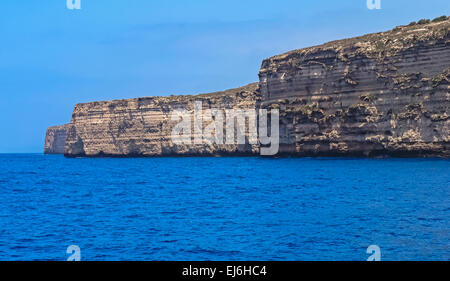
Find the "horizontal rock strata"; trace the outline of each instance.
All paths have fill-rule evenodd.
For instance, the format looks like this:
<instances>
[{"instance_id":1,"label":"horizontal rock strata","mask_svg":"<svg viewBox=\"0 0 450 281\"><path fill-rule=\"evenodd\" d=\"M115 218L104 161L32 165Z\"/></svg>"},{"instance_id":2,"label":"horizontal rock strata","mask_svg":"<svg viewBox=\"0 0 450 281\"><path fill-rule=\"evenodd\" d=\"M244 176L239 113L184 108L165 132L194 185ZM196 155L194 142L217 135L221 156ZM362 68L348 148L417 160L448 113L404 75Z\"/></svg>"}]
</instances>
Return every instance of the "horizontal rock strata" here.
<instances>
[{"instance_id":1,"label":"horizontal rock strata","mask_svg":"<svg viewBox=\"0 0 450 281\"><path fill-rule=\"evenodd\" d=\"M262 107L279 108L281 113L281 136L280 153L302 156L336 155L357 156L434 156L449 157L450 101L449 87L450 71L449 19L435 23L398 27L391 31L331 42L323 45L293 51L264 60L259 74L261 93L263 97Z\"/></svg>"},{"instance_id":2,"label":"horizontal rock strata","mask_svg":"<svg viewBox=\"0 0 450 281\"><path fill-rule=\"evenodd\" d=\"M258 152L258 145L218 144L194 144L195 132L193 126L191 132L191 144L175 144L171 137L172 130L179 120L172 121L171 113L177 110L186 110L189 114L193 114L195 102L201 102L203 110L212 109L256 109L256 105L259 100L259 94L256 83L243 87L210 94L160 97L148 97L132 99L77 104L74 109L66 145L65 155L70 157L83 156L93 157L102 156L120 157L125 156L162 156L183 155L187 156L200 155L252 155Z\"/></svg>"},{"instance_id":3,"label":"horizontal rock strata","mask_svg":"<svg viewBox=\"0 0 450 281\"><path fill-rule=\"evenodd\" d=\"M66 125L49 127L47 130L45 138L44 151L45 154L63 154L64 152L67 135L67 134L69 126L68 124Z\"/></svg>"},{"instance_id":4,"label":"horizontal rock strata","mask_svg":"<svg viewBox=\"0 0 450 281\"><path fill-rule=\"evenodd\" d=\"M322 45L293 51L263 60L259 75L259 82L244 87L216 93L191 96L150 97L122 100L85 103L76 105L70 123L67 127L67 138L64 151L66 156L111 156L124 157L128 156L247 155L258 155L259 144L175 144L171 138L171 133L177 122L170 119L171 112L178 109L185 109L192 114L195 101L202 101L203 109L215 108L224 109L278 109L280 113L280 149L278 155L303 156L359 156L370 157L385 156L418 157L425 156L450 157L450 92L450 40L449 36L450 19L442 17L439 21L398 27L390 31L330 42ZM61 151L63 135L55 138L50 127L46 141L46 151Z\"/></svg>"}]
</instances>

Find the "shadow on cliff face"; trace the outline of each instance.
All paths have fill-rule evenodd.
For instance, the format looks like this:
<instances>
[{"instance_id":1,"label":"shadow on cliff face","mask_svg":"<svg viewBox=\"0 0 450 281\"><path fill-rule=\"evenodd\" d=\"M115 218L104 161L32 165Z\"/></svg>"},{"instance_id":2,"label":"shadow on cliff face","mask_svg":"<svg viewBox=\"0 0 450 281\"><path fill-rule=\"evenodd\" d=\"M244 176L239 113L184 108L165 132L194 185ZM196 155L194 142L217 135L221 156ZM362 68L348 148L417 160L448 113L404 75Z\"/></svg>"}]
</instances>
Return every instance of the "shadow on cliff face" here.
<instances>
[{"instance_id":1,"label":"shadow on cliff face","mask_svg":"<svg viewBox=\"0 0 450 281\"><path fill-rule=\"evenodd\" d=\"M77 141L73 143L70 147L70 151L67 150L69 149L66 149L64 155L67 157L78 157L83 156L85 155L84 144L84 143L80 137L78 135L77 140ZM74 129L71 128L69 131L69 134ZM67 143L66 146L67 148Z\"/></svg>"}]
</instances>

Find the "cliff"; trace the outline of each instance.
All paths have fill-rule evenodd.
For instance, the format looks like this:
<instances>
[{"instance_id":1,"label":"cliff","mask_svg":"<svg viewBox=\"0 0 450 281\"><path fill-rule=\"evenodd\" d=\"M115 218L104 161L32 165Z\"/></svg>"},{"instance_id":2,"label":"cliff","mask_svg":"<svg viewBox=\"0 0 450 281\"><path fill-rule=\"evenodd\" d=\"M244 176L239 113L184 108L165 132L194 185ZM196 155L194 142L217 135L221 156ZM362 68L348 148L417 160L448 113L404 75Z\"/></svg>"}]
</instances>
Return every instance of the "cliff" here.
<instances>
[{"instance_id":1,"label":"cliff","mask_svg":"<svg viewBox=\"0 0 450 281\"><path fill-rule=\"evenodd\" d=\"M259 98L258 85L254 83L240 88L208 94L161 97L148 97L132 99L85 103L76 105L73 113L66 143L65 156L87 156L91 157L102 156L118 157L123 156L160 156L183 155L187 156L200 155L251 155L258 151L258 145L216 144L174 144L170 134L179 120L172 120L170 114L176 110L185 110L192 116L194 109L194 102L201 102L203 110L216 108L221 109L255 109ZM192 142L195 137L195 131L192 127Z\"/></svg>"},{"instance_id":2,"label":"cliff","mask_svg":"<svg viewBox=\"0 0 450 281\"><path fill-rule=\"evenodd\" d=\"M67 132L65 155L69 157L82 156L122 156L257 155L260 148L259 144L175 144L170 134L178 122L169 116L175 110L186 109L189 114L193 114L196 101L202 101L202 109L278 109L280 113L280 147L278 155L305 156L360 156L369 157L384 156L417 157L427 156L450 157L449 143L450 123L450 77L449 18L444 17L436 21L397 27L390 31L330 42L322 45L296 50L266 59L262 63L259 73L259 82L243 87L216 93L188 96L150 97L122 100L85 103L76 105ZM57 146L61 152L61 141L56 146L49 137L48 147ZM192 128L192 139L199 133ZM246 130L246 140L250 136Z\"/></svg>"},{"instance_id":3,"label":"cliff","mask_svg":"<svg viewBox=\"0 0 450 281\"><path fill-rule=\"evenodd\" d=\"M69 126L67 123L66 125L49 127L47 130L45 138L44 151L45 154L63 154L64 152L65 145Z\"/></svg>"},{"instance_id":4,"label":"cliff","mask_svg":"<svg viewBox=\"0 0 450 281\"><path fill-rule=\"evenodd\" d=\"M449 19L437 22L397 27L391 31L372 34L354 38L330 42L322 45L293 51L264 60L259 73L261 93L263 97L262 107L280 109L280 153L302 156L336 155L355 156L432 156L449 157L450 101L449 86L450 76Z\"/></svg>"}]
</instances>

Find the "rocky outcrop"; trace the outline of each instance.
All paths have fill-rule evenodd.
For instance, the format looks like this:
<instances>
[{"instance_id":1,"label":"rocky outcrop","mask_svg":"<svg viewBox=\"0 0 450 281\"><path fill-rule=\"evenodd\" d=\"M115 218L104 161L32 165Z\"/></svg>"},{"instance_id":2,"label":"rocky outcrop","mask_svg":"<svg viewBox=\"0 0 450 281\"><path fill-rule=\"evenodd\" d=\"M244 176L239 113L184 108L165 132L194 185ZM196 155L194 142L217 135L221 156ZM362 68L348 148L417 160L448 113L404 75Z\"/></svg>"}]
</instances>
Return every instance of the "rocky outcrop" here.
<instances>
[{"instance_id":1,"label":"rocky outcrop","mask_svg":"<svg viewBox=\"0 0 450 281\"><path fill-rule=\"evenodd\" d=\"M178 109L185 109L192 115L195 101L202 101L202 108L237 109L278 109L280 113L280 149L278 155L303 156L363 156L367 157L388 156L415 157L427 156L450 157L450 92L450 42L449 33L450 21L446 16L432 22L422 21L417 24L397 27L390 31L330 42L322 45L293 51L264 60L259 73L259 82L244 87L216 93L191 96L150 97L122 100L85 103L76 105L67 132L65 155L70 157L81 156L122 156L257 155L260 148L258 144L175 144L170 136L176 122L169 117L170 113ZM193 137L197 133L192 127ZM61 151L60 141L57 150Z\"/></svg>"},{"instance_id":2,"label":"rocky outcrop","mask_svg":"<svg viewBox=\"0 0 450 281\"><path fill-rule=\"evenodd\" d=\"M49 127L47 130L45 138L44 151L45 154L63 154L64 152L65 145L69 126L67 123L66 125Z\"/></svg>"},{"instance_id":3,"label":"rocky outcrop","mask_svg":"<svg viewBox=\"0 0 450 281\"><path fill-rule=\"evenodd\" d=\"M449 88L450 70L450 42L449 31L450 21L447 19L436 22L398 27L391 31L367 35L349 39L330 42L323 45L293 51L264 60L259 74L261 93L263 97L262 107L280 109L280 153L301 156L333 156L338 155L353 156L431 156L450 157L450 114L449 110L450 100Z\"/></svg>"},{"instance_id":4,"label":"rocky outcrop","mask_svg":"<svg viewBox=\"0 0 450 281\"><path fill-rule=\"evenodd\" d=\"M172 120L170 114L176 110L186 110L189 114L193 114L194 108L194 102L202 102L202 110L211 109L255 109L259 98L258 85L254 83L244 87L210 94L161 97L148 97L132 99L77 104L74 109L68 134L66 145L65 155L70 157L83 156L93 157L104 156L118 157L127 156L169 156L173 155L182 156L205 155L209 156L218 155L252 155L258 152L258 145L214 144L197 144L193 143L196 131L192 127L192 144L175 144L171 137L172 130L179 120Z\"/></svg>"}]
</instances>

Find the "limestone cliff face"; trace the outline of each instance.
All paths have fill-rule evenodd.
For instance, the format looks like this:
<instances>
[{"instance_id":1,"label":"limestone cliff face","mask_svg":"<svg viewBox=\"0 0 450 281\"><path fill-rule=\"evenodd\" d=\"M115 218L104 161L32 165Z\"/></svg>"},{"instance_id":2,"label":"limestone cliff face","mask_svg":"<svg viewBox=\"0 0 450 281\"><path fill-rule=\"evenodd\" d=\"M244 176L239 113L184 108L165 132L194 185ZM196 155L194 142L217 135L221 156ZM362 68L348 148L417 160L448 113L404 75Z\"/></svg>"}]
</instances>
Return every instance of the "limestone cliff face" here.
<instances>
[{"instance_id":1,"label":"limestone cliff face","mask_svg":"<svg viewBox=\"0 0 450 281\"><path fill-rule=\"evenodd\" d=\"M63 154L64 152L65 145L69 126L67 123L66 125L50 127L47 130L45 138L44 153L47 154Z\"/></svg>"},{"instance_id":2,"label":"limestone cliff face","mask_svg":"<svg viewBox=\"0 0 450 281\"><path fill-rule=\"evenodd\" d=\"M194 107L194 102L201 102L204 110L213 108L222 109L255 109L259 99L258 84L254 83L247 86L216 93L197 95L161 97L149 97L121 100L85 103L76 105L73 113L66 143L65 155L70 157L81 156L95 157L100 156L120 157L125 156L166 156L177 155L181 156L204 155L251 155L258 152L258 145L207 144L174 144L171 137L171 133L178 120L173 121L170 114L175 110L185 110L192 114ZM192 127L192 141L195 137L195 132Z\"/></svg>"},{"instance_id":3,"label":"limestone cliff face","mask_svg":"<svg viewBox=\"0 0 450 281\"><path fill-rule=\"evenodd\" d=\"M450 157L450 151L450 93L450 41L449 33L450 19L439 22L398 27L391 31L331 42L323 45L293 51L264 60L259 73L260 81L260 90L263 97L262 107L280 109L280 152L299 156L334 155L377 156L431 156Z\"/></svg>"},{"instance_id":4,"label":"limestone cliff face","mask_svg":"<svg viewBox=\"0 0 450 281\"><path fill-rule=\"evenodd\" d=\"M177 121L172 121L169 115L176 109L186 109L192 114L195 101L202 101L203 108L234 109L254 109L263 108L280 110L280 155L307 156L401 156L415 157L426 156L450 157L450 19L445 17L437 22L397 27L390 31L330 42L322 45L293 51L264 60L259 73L259 83L222 92L192 96L151 97L79 104L74 107L71 123L67 127L66 156L108 156L233 155L256 155L259 151L258 145L206 144L174 144L171 138L171 133ZM51 138L51 127L49 131L48 151L61 151L63 138Z\"/></svg>"}]
</instances>

